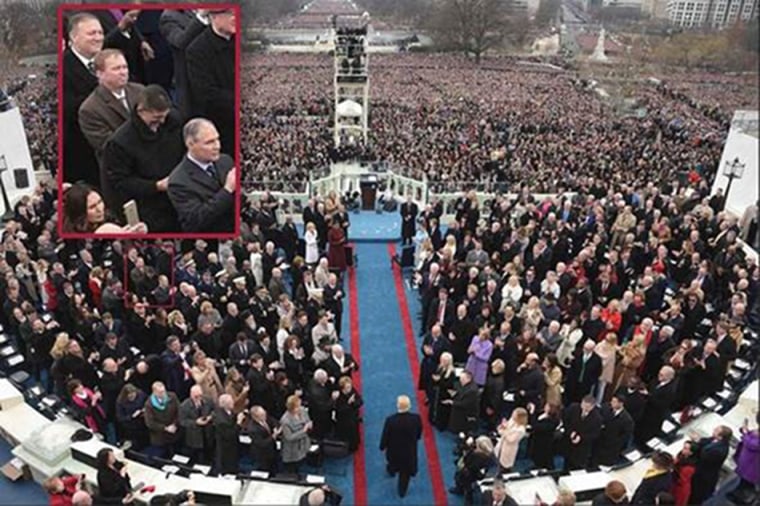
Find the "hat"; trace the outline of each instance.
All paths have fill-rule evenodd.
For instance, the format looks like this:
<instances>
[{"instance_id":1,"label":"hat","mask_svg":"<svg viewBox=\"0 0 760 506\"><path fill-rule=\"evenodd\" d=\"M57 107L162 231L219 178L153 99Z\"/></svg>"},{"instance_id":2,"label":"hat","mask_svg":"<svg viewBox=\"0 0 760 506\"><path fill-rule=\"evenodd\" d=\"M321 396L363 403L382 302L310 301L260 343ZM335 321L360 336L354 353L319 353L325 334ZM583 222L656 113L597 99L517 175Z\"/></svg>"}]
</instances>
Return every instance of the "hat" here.
<instances>
[{"instance_id":1,"label":"hat","mask_svg":"<svg viewBox=\"0 0 760 506\"><path fill-rule=\"evenodd\" d=\"M185 262L184 267L187 268L192 267L190 266L195 266L196 264L195 260L192 258Z\"/></svg>"},{"instance_id":2,"label":"hat","mask_svg":"<svg viewBox=\"0 0 760 506\"><path fill-rule=\"evenodd\" d=\"M220 278L226 274L227 274L226 270L222 269L215 274L215 278L219 279Z\"/></svg>"},{"instance_id":3,"label":"hat","mask_svg":"<svg viewBox=\"0 0 760 506\"><path fill-rule=\"evenodd\" d=\"M244 276L240 276L233 279L233 283L238 284L244 284L246 283L246 279Z\"/></svg>"},{"instance_id":4,"label":"hat","mask_svg":"<svg viewBox=\"0 0 760 506\"><path fill-rule=\"evenodd\" d=\"M263 285L257 285L255 289L256 292L263 290L267 290L267 287Z\"/></svg>"}]
</instances>

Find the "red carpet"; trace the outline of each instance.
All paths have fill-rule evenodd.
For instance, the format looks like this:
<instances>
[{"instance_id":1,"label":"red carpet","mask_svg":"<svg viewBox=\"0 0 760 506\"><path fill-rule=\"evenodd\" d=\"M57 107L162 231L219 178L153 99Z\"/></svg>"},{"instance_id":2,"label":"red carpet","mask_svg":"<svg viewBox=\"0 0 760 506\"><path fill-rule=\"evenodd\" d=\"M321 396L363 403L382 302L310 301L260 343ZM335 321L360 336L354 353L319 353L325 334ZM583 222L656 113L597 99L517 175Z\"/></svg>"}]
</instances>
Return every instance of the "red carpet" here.
<instances>
[{"instance_id":1,"label":"red carpet","mask_svg":"<svg viewBox=\"0 0 760 506\"><path fill-rule=\"evenodd\" d=\"M403 277L398 265L393 262L393 274L396 291L405 337L408 359L412 374L418 407L423 423L423 441L427 457L435 502L437 506L447 504L447 494L444 482L433 429L428 420L428 410L425 404L425 393L417 389L417 382L419 374L420 359L418 355L417 345L406 297ZM388 251L392 259L396 253L396 247L394 243L388 243Z\"/></svg>"},{"instance_id":2,"label":"red carpet","mask_svg":"<svg viewBox=\"0 0 760 506\"><path fill-rule=\"evenodd\" d=\"M348 295L350 326L350 339L351 353L359 366L353 377L354 388L361 394L362 392L362 378L359 323L358 294L355 267L348 268ZM366 480L364 428L362 423L359 428L360 436L360 446L354 454L354 464L353 468L354 476L354 502L358 505L367 505L367 482Z\"/></svg>"}]
</instances>

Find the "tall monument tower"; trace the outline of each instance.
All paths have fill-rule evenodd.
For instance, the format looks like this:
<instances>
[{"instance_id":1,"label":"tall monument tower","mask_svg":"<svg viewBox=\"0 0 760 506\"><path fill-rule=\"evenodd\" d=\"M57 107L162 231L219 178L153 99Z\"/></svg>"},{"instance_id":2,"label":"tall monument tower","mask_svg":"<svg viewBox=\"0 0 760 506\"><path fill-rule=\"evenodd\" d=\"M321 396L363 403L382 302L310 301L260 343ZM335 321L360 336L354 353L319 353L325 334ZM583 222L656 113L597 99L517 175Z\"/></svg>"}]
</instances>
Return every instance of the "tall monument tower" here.
<instances>
[{"instance_id":1,"label":"tall monument tower","mask_svg":"<svg viewBox=\"0 0 760 506\"><path fill-rule=\"evenodd\" d=\"M334 139L336 148L352 146L367 142L368 130L369 97L368 52L368 32L369 16L366 12L361 15L336 15L332 17L334 44L334 90L335 94L334 121Z\"/></svg>"}]
</instances>

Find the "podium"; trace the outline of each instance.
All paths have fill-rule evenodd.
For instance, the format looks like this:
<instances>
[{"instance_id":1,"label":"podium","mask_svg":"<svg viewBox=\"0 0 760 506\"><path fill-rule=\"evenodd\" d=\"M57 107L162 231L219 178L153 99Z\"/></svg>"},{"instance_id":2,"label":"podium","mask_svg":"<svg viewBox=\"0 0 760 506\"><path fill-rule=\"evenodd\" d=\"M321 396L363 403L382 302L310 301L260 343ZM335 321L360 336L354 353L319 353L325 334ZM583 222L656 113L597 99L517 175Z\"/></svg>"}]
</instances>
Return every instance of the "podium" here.
<instances>
[{"instance_id":1,"label":"podium","mask_svg":"<svg viewBox=\"0 0 760 506\"><path fill-rule=\"evenodd\" d=\"M376 175L372 174L369 174L360 176L361 210L375 210L376 206L378 179Z\"/></svg>"}]
</instances>

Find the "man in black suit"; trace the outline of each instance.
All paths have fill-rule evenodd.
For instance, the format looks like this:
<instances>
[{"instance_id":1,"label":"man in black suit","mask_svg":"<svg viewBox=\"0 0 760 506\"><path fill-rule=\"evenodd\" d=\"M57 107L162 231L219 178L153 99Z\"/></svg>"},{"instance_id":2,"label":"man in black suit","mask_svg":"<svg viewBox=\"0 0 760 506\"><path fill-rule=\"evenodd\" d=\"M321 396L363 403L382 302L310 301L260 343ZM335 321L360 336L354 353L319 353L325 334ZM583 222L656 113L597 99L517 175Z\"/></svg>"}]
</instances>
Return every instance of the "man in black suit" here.
<instances>
[{"instance_id":1,"label":"man in black suit","mask_svg":"<svg viewBox=\"0 0 760 506\"><path fill-rule=\"evenodd\" d=\"M332 391L333 388L329 381L329 377L325 370L321 369L317 369L314 373L313 378L309 380L306 391L309 407L309 414L313 424L311 435L315 440L320 440L331 433L333 424L332 416L334 399L338 397L338 390Z\"/></svg>"},{"instance_id":2,"label":"man in black suit","mask_svg":"<svg viewBox=\"0 0 760 506\"><path fill-rule=\"evenodd\" d=\"M412 244L412 240L415 234L416 228L416 219L419 211L417 205L413 200L411 196L407 196L407 200L401 205L400 210L402 221L401 232L402 230L402 245Z\"/></svg>"},{"instance_id":3,"label":"man in black suit","mask_svg":"<svg viewBox=\"0 0 760 506\"><path fill-rule=\"evenodd\" d=\"M539 356L535 353L529 353L523 362L517 369L517 377L516 382L517 396L516 401L519 406L528 407L532 403L535 409L543 406L543 399L545 388L545 377L539 363Z\"/></svg>"},{"instance_id":4,"label":"man in black suit","mask_svg":"<svg viewBox=\"0 0 760 506\"><path fill-rule=\"evenodd\" d=\"M402 395L397 398L397 413L388 417L385 421L380 444L380 451L385 451L387 464L386 468L388 473L392 476L399 474L397 485L398 495L402 497L406 496L410 478L417 474L417 443L420 439L422 434L422 425L421 418L418 414L409 412L411 404L408 396Z\"/></svg>"},{"instance_id":5,"label":"man in black suit","mask_svg":"<svg viewBox=\"0 0 760 506\"><path fill-rule=\"evenodd\" d=\"M480 402L480 396L477 385L474 383L472 374L466 370L460 374L459 379L460 385L457 389L452 399L441 402L451 405L451 412L449 420L448 429L456 434L460 432L468 432L475 428L478 418Z\"/></svg>"},{"instance_id":6,"label":"man in black suit","mask_svg":"<svg viewBox=\"0 0 760 506\"><path fill-rule=\"evenodd\" d=\"M448 289L444 286L440 286L438 290L438 297L432 301L429 306L425 321L425 326L423 334L427 334L434 325L439 324L444 334L448 333L455 315L456 310L453 303L449 299Z\"/></svg>"},{"instance_id":7,"label":"man in black suit","mask_svg":"<svg viewBox=\"0 0 760 506\"><path fill-rule=\"evenodd\" d=\"M268 415L266 411L260 406L253 406L250 410L250 419L246 429L251 438L250 452L255 464L257 470L264 471L274 474L277 468L277 455L276 440L281 433L281 429L277 420Z\"/></svg>"},{"instance_id":8,"label":"man in black suit","mask_svg":"<svg viewBox=\"0 0 760 506\"><path fill-rule=\"evenodd\" d=\"M187 47L185 57L187 76L191 98L191 117L205 117L212 121L219 129L222 151L233 156L235 148L235 36L238 27L234 9L211 9L208 14L210 25L201 32Z\"/></svg>"},{"instance_id":9,"label":"man in black suit","mask_svg":"<svg viewBox=\"0 0 760 506\"><path fill-rule=\"evenodd\" d=\"M580 401L585 396L593 393L593 389L597 384L602 371L602 367L601 358L594 352L595 344L593 340L589 339L584 343L582 353L575 357L567 374L565 387L566 391L565 401L567 404Z\"/></svg>"},{"instance_id":10,"label":"man in black suit","mask_svg":"<svg viewBox=\"0 0 760 506\"><path fill-rule=\"evenodd\" d=\"M599 439L594 449L593 461L595 465L600 465L611 466L617 463L621 454L626 447L633 433L634 423L632 418L625 408L624 403L624 398L622 394L614 394L611 399L609 405L602 408L603 428Z\"/></svg>"},{"instance_id":11,"label":"man in black suit","mask_svg":"<svg viewBox=\"0 0 760 506\"><path fill-rule=\"evenodd\" d=\"M190 110L189 89L185 56L185 52L187 48L203 30L207 26L208 22L205 10L201 9L195 11L189 10L175 10L167 9L162 12L159 23L159 30L170 46L173 60L174 76L174 88L176 92L175 101L181 114L185 118L189 117Z\"/></svg>"},{"instance_id":12,"label":"man in black suit","mask_svg":"<svg viewBox=\"0 0 760 506\"><path fill-rule=\"evenodd\" d=\"M675 370L669 366L663 366L658 373L658 378L649 389L649 394L641 421L635 428L635 438L638 445L643 446L650 439L659 433L663 422L670 413L677 394L677 385L675 379Z\"/></svg>"},{"instance_id":13,"label":"man in black suit","mask_svg":"<svg viewBox=\"0 0 760 506\"><path fill-rule=\"evenodd\" d=\"M215 438L215 459L214 466L215 472L220 475L231 474L237 474L239 470L238 443L240 428L242 424L244 415L243 412L236 416L233 410L234 406L234 401L231 395L227 394L222 394L218 400L218 407L213 413L213 423Z\"/></svg>"},{"instance_id":14,"label":"man in black suit","mask_svg":"<svg viewBox=\"0 0 760 506\"><path fill-rule=\"evenodd\" d=\"M251 357L257 350L257 346L253 340L249 339L245 332L238 332L236 336L236 341L229 346L228 351L228 356L231 363L244 375L245 375L248 369L248 364Z\"/></svg>"},{"instance_id":15,"label":"man in black suit","mask_svg":"<svg viewBox=\"0 0 760 506\"><path fill-rule=\"evenodd\" d=\"M177 215L166 194L171 170L182 160L183 150L181 134L182 124L177 111L171 109L171 101L164 89L157 85L149 85L142 92L133 109L129 120L119 127L105 146L103 166L109 186L113 190L120 207L129 200L136 200L141 221L145 222L150 232L175 232L179 230Z\"/></svg>"},{"instance_id":16,"label":"man in black suit","mask_svg":"<svg viewBox=\"0 0 760 506\"><path fill-rule=\"evenodd\" d=\"M78 113L80 106L98 85L98 80L95 74L94 58L103 46L104 38L102 26L96 17L87 13L80 13L71 17L68 23L69 44L63 55L63 175L64 181L72 183L83 180L97 188L100 183L98 166L94 152L79 126Z\"/></svg>"},{"instance_id":17,"label":"man in black suit","mask_svg":"<svg viewBox=\"0 0 760 506\"><path fill-rule=\"evenodd\" d=\"M593 396L587 394L580 403L574 403L567 408L563 415L564 432L566 448L565 463L565 468L569 470L582 469L587 467L595 443L601 435L603 421L602 416L595 406L595 400Z\"/></svg>"},{"instance_id":18,"label":"man in black suit","mask_svg":"<svg viewBox=\"0 0 760 506\"><path fill-rule=\"evenodd\" d=\"M343 301L344 293L342 289L338 284L337 274L331 273L328 278L328 282L323 289L323 299L326 309L334 316L333 321L337 335L340 336L341 332L343 308Z\"/></svg>"},{"instance_id":19,"label":"man in black suit","mask_svg":"<svg viewBox=\"0 0 760 506\"><path fill-rule=\"evenodd\" d=\"M168 191L169 197L177 213L183 232L226 233L233 233L235 225L235 207L238 173L230 156L221 154L219 136L214 124L205 119L197 118L189 121L184 127L183 134L188 153L169 175Z\"/></svg>"}]
</instances>

